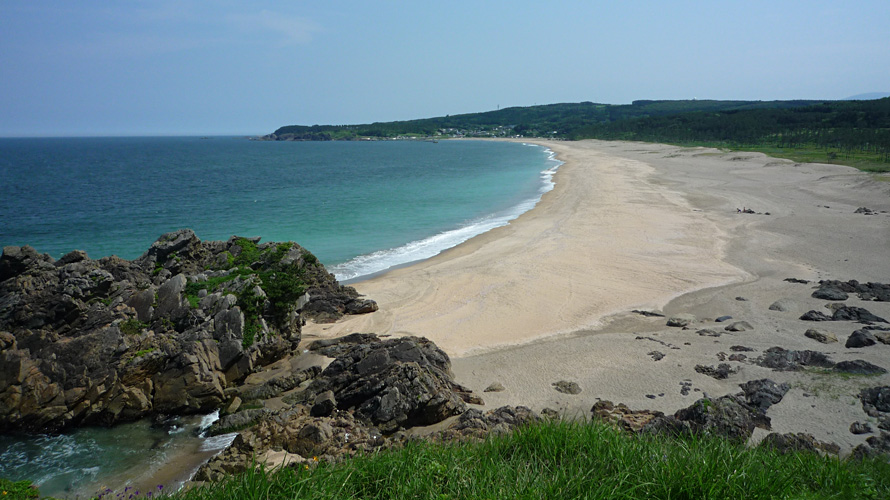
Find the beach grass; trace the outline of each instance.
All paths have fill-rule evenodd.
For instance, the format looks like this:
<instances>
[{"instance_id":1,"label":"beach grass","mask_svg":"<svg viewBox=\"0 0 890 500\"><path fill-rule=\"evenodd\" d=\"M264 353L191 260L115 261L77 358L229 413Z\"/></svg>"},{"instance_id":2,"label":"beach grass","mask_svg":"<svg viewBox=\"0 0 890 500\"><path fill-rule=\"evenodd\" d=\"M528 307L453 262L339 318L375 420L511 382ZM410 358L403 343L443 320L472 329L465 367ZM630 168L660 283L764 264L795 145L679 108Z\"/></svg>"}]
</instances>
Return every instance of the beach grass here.
<instances>
[{"instance_id":1,"label":"beach grass","mask_svg":"<svg viewBox=\"0 0 890 500\"><path fill-rule=\"evenodd\" d=\"M661 436L637 436L603 423L563 422L557 421L530 426L507 435L490 437L484 443L438 444L420 441L411 443L399 450L358 456L338 464L315 463L271 471L261 467L217 483L208 484L173 494L174 499L312 499L316 498L411 499L491 499L518 498L590 499L623 498L733 499L790 498L822 499L890 498L890 463L876 460L844 460L802 452L783 454L764 448L752 448L717 437L672 438Z\"/></svg>"}]
</instances>

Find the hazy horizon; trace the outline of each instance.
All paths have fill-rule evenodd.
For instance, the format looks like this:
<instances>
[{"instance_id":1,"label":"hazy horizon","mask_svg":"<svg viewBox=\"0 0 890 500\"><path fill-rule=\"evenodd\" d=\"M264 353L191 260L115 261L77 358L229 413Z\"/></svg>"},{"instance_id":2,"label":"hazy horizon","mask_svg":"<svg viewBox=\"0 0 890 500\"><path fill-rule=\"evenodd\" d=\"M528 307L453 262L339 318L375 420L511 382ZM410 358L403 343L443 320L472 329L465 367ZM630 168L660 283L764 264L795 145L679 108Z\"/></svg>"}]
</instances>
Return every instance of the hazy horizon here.
<instances>
[{"instance_id":1,"label":"hazy horizon","mask_svg":"<svg viewBox=\"0 0 890 500\"><path fill-rule=\"evenodd\" d=\"M883 24L890 16L889 2L863 1L839 5L833 2L755 2L723 4L686 1L667 3L650 1L601 5L547 2L455 2L433 5L396 2L379 4L346 1L331 5L269 1L250 3L201 1L125 3L6 0L0 6L0 137L188 136L260 136L288 124L362 124L488 111L506 107L589 101L619 105L642 99L786 100L791 99L838 100L865 93L885 93L890 87L884 68L890 66L890 32Z\"/></svg>"}]
</instances>

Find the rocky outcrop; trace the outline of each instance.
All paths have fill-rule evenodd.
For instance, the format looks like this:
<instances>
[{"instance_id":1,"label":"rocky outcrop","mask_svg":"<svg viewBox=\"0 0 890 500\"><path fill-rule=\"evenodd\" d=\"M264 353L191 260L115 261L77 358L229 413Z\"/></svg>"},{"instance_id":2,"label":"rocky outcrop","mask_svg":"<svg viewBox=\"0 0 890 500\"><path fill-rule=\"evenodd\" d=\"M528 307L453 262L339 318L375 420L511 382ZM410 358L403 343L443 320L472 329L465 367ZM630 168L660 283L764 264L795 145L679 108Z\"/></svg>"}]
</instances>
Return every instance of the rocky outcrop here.
<instances>
[{"instance_id":1,"label":"rocky outcrop","mask_svg":"<svg viewBox=\"0 0 890 500\"><path fill-rule=\"evenodd\" d=\"M424 338L410 337L382 340L372 335L346 336L335 342L314 343L309 348L325 353L338 353L336 357L306 391L313 398L327 391L332 391L339 410L355 412L356 417L371 422L385 432L391 432L399 428L433 424L466 410L465 400L482 403L470 395L470 391L452 381L449 357L430 341Z\"/></svg>"},{"instance_id":2,"label":"rocky outcrop","mask_svg":"<svg viewBox=\"0 0 890 500\"><path fill-rule=\"evenodd\" d=\"M784 454L791 452L796 452L805 451L815 453L827 453L836 455L840 453L840 447L833 443L828 443L817 440L813 435L806 433L770 433L761 442L759 446L766 448L770 448Z\"/></svg>"},{"instance_id":3,"label":"rocky outcrop","mask_svg":"<svg viewBox=\"0 0 890 500\"><path fill-rule=\"evenodd\" d=\"M854 293L858 295L861 300L890 302L890 284L874 283L871 282L863 284L855 280L845 282L836 280L824 280L819 282L819 287L811 296L827 300L846 300L849 294Z\"/></svg>"},{"instance_id":4,"label":"rocky outcrop","mask_svg":"<svg viewBox=\"0 0 890 500\"><path fill-rule=\"evenodd\" d=\"M666 415L660 412L646 410L640 411L631 411L624 404L615 405L608 401L597 402L592 409L593 417L615 423L628 430L647 433L663 433L671 435L715 435L741 441L747 440L752 434L755 427L770 429L770 420L757 408L745 402L737 396L728 395L716 399L702 398L686 408L679 410L673 415Z\"/></svg>"},{"instance_id":5,"label":"rocky outcrop","mask_svg":"<svg viewBox=\"0 0 890 500\"><path fill-rule=\"evenodd\" d=\"M201 242L190 229L163 235L139 258L129 262L114 256L91 261L84 252L74 251L56 260L29 247L5 247L0 261L0 432L18 430L45 431L83 424L108 425L157 413L180 414L207 412L220 407L228 400L227 390L258 368L294 352L301 338L301 322L315 301L339 304L334 309L340 314L353 310L367 310L366 303L352 288L340 286L311 253L294 243L259 243L259 239L233 237L227 241Z\"/></svg>"}]
</instances>

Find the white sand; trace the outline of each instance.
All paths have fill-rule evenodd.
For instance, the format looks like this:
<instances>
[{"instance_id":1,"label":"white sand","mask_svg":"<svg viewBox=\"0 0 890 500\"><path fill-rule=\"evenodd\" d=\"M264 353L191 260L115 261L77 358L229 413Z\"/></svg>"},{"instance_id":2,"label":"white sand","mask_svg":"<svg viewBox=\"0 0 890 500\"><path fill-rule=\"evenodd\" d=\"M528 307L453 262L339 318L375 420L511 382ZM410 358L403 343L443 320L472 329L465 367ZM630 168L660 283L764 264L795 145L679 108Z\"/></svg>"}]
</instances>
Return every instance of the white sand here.
<instances>
[{"instance_id":1,"label":"white sand","mask_svg":"<svg viewBox=\"0 0 890 500\"><path fill-rule=\"evenodd\" d=\"M717 365L719 353L733 354L729 346L742 345L756 349L745 354L752 359L771 346L826 351L836 361L859 358L890 369L890 346L881 344L863 349L845 349L843 340L861 325L845 322L813 324L797 320L804 311L823 308L825 302L810 297L813 286L784 282L787 277L890 282L890 214L867 216L853 213L859 205L890 212L890 184L844 166L793 163L754 153L722 153L716 150L621 142L538 142L552 148L565 163L555 177L556 187L533 209L507 226L488 232L432 259L353 285L362 293L378 301L381 311L328 325L306 325L306 339L360 332L421 335L433 340L452 356L456 379L479 393L492 382L502 382L507 391L482 394L489 409L504 404L556 409L584 417L598 398L669 412L689 405L704 393L715 396L738 391L738 383L765 377L794 386L782 402L768 410L776 432L812 432L817 438L837 442L847 450L866 439L847 432L852 421L870 421L855 396L863 386L890 385L890 376L848 379L835 376L776 372L745 362L729 362L741 371L721 381L694 372L695 364ZM691 312L700 319L688 331L666 327L664 318L649 319L628 312L633 309L663 309L668 313ZM753 324L753 331L730 333L712 319L725 314ZM842 341L826 346L802 335L809 327L832 329ZM890 303L866 302L853 298L847 301L890 319ZM578 382L584 391L574 396L556 392L550 384L563 379ZM783 297L793 305L787 313L769 310L769 305ZM698 336L695 330L707 327L723 332L721 338ZM697 391L682 397L679 387L687 379ZM742 206L772 215L737 214ZM648 352L663 352L666 358L654 362Z\"/></svg>"}]
</instances>

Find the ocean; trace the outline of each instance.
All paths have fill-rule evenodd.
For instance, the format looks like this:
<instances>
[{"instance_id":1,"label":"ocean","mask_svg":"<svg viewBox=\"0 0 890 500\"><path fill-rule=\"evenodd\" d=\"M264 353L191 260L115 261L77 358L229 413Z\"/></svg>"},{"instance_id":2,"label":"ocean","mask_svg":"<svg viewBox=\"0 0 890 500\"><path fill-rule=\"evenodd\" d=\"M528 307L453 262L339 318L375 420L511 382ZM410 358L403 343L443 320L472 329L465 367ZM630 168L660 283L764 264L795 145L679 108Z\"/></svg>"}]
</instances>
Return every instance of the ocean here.
<instances>
[{"instance_id":1,"label":"ocean","mask_svg":"<svg viewBox=\"0 0 890 500\"><path fill-rule=\"evenodd\" d=\"M94 259L113 254L131 260L142 254L163 233L191 227L202 240L228 239L231 235L263 237L263 241L295 241L312 252L341 280L351 280L433 256L476 235L505 224L530 208L552 187L552 176L560 164L549 149L528 144L487 141L266 142L237 137L65 138L0 139L0 246L27 244L56 258L78 248ZM205 439L200 433L215 417L180 419L159 428L143 421L107 429L81 429L60 435L0 436L0 477L16 480L29 479L41 486L41 494L59 497L89 497L108 486L117 490L149 481L154 471L179 467L183 456L193 457L186 467L194 467L194 457L206 458L228 445L233 436Z\"/></svg>"},{"instance_id":2,"label":"ocean","mask_svg":"<svg viewBox=\"0 0 890 500\"><path fill-rule=\"evenodd\" d=\"M191 227L202 240L227 239L231 236L262 237L264 241L295 241L312 252L340 279L348 280L435 255L445 249L506 222L532 207L551 185L550 178L558 165L549 149L515 143L476 141L265 142L231 137L176 137L172 138L70 138L0 139L0 245L31 245L57 258L76 248L95 258L114 254L129 260L140 256L162 233Z\"/></svg>"}]
</instances>

